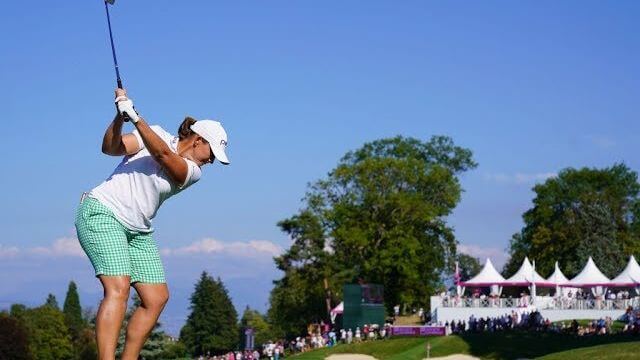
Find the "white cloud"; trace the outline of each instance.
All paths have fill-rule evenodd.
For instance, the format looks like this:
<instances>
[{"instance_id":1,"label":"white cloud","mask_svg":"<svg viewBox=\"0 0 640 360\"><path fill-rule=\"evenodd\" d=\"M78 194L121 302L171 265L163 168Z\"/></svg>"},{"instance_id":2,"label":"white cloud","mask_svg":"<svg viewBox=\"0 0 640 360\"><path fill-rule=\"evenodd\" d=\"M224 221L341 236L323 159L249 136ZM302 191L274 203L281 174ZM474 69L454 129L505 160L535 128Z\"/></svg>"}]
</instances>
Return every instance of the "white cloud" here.
<instances>
[{"instance_id":1,"label":"white cloud","mask_svg":"<svg viewBox=\"0 0 640 360\"><path fill-rule=\"evenodd\" d=\"M85 256L83 251L77 238L75 237L64 237L55 240L53 244L49 247L39 247L29 248L28 251L29 253L34 254L52 256Z\"/></svg>"},{"instance_id":2,"label":"white cloud","mask_svg":"<svg viewBox=\"0 0 640 360\"><path fill-rule=\"evenodd\" d=\"M165 256L195 254L226 254L240 257L273 256L277 256L281 254L283 249L273 242L261 240L253 240L246 242L224 242L209 238L194 242L188 246L171 249L172 248L163 248L160 253Z\"/></svg>"},{"instance_id":3,"label":"white cloud","mask_svg":"<svg viewBox=\"0 0 640 360\"><path fill-rule=\"evenodd\" d=\"M20 251L17 247L13 246L9 247L5 247L4 245L0 244L0 258L9 258L14 257L18 255Z\"/></svg>"},{"instance_id":4,"label":"white cloud","mask_svg":"<svg viewBox=\"0 0 640 360\"><path fill-rule=\"evenodd\" d=\"M485 173L485 180L499 183L520 185L531 184L551 178L557 176L557 174L549 172L547 173L530 173L532 174L522 173L509 174L501 173Z\"/></svg>"},{"instance_id":5,"label":"white cloud","mask_svg":"<svg viewBox=\"0 0 640 360\"><path fill-rule=\"evenodd\" d=\"M164 256L190 255L199 254L216 254L231 255L237 257L271 257L280 255L283 251L281 247L273 242L261 240L253 240L245 242L238 241L234 242L224 242L210 238L206 238L183 247L173 248L164 248L159 252ZM4 246L0 244L0 259L29 256L75 257L84 257L86 256L76 237L64 237L55 240L50 246L41 246L22 249L15 246Z\"/></svg>"},{"instance_id":6,"label":"white cloud","mask_svg":"<svg viewBox=\"0 0 640 360\"><path fill-rule=\"evenodd\" d=\"M506 253L503 249L483 246L475 245L465 245L461 244L457 247L459 252L476 257L480 259L481 264L484 264L485 258L490 258L495 267L499 270L505 264L508 257Z\"/></svg>"}]
</instances>

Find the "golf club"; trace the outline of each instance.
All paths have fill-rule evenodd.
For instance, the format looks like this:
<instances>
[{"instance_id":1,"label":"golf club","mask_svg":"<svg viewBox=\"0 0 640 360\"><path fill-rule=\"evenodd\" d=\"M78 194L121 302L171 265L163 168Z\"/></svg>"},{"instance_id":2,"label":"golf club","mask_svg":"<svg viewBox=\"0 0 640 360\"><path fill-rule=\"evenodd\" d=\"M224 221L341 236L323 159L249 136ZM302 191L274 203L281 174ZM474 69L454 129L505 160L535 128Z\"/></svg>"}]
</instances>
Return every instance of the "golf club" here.
<instances>
[{"instance_id":1,"label":"golf club","mask_svg":"<svg viewBox=\"0 0 640 360\"><path fill-rule=\"evenodd\" d=\"M119 70L115 49L113 38L108 4L114 5L115 0L104 0L105 8L107 16L111 48L115 69L117 81L117 88L123 88L122 82L120 77ZM129 117L125 112L124 116L124 121L129 121Z\"/></svg>"},{"instance_id":2,"label":"golf club","mask_svg":"<svg viewBox=\"0 0 640 360\"><path fill-rule=\"evenodd\" d=\"M109 31L110 41L112 52L113 59L116 73L117 80L117 84L118 88L122 88L122 82L120 77L116 54L115 49L113 38L109 11L108 4L114 5L115 1L116 0L105 0L105 8L107 16L108 25Z\"/></svg>"}]
</instances>

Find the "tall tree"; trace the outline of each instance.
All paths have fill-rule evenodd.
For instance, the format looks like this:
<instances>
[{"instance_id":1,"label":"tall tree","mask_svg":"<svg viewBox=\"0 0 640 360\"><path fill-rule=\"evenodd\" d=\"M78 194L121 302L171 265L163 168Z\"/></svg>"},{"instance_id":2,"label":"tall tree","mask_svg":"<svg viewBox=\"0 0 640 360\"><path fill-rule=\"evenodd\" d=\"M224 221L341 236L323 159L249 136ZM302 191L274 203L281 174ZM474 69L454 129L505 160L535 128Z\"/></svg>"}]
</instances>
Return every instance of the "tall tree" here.
<instances>
[{"instance_id":1,"label":"tall tree","mask_svg":"<svg viewBox=\"0 0 640 360\"><path fill-rule=\"evenodd\" d=\"M50 293L47 298L45 304L46 306L50 306L58 310L60 310L56 297L52 294Z\"/></svg>"},{"instance_id":2,"label":"tall tree","mask_svg":"<svg viewBox=\"0 0 640 360\"><path fill-rule=\"evenodd\" d=\"M480 260L477 258L467 254L461 253L457 253L457 259L459 267L460 281L467 281L480 272L481 268Z\"/></svg>"},{"instance_id":3,"label":"tall tree","mask_svg":"<svg viewBox=\"0 0 640 360\"><path fill-rule=\"evenodd\" d=\"M533 201L533 207L523 215L525 225L519 233L514 234L510 242L510 258L502 272L508 276L517 270L525 256L536 260L536 269L542 274L550 274L554 268L554 262L558 261L566 276L575 276L582 268L591 255L599 268L609 277L615 276L624 266L629 255L640 255L640 185L637 180L637 173L631 170L625 164L617 164L603 169L586 168L578 169L568 168L561 171L557 177L551 178L533 188L536 195Z\"/></svg>"},{"instance_id":4,"label":"tall tree","mask_svg":"<svg viewBox=\"0 0 640 360\"><path fill-rule=\"evenodd\" d=\"M27 310L24 315L25 322L29 335L29 343L30 351L36 360L53 360L72 359L74 354L71 337L64 321L65 318L63 313L49 306L43 306L36 308Z\"/></svg>"},{"instance_id":5,"label":"tall tree","mask_svg":"<svg viewBox=\"0 0 640 360\"><path fill-rule=\"evenodd\" d=\"M347 153L327 177L311 185L305 198L306 206L297 214L278 223L279 227L291 237L293 244L285 253L275 259L277 267L284 272L284 277L276 282L270 297L269 319L280 329L290 335L300 333L310 321L329 320L324 301L325 296L324 279L328 280L332 296L340 297L343 283L360 280L384 285L385 302L389 311L395 304L424 305L429 294L441 283L441 275L452 262L456 252L456 243L453 231L446 223L447 217L459 202L462 190L457 176L476 166L470 150L456 146L450 138L437 135L426 142L399 136L367 143L360 149Z\"/></svg>"},{"instance_id":6,"label":"tall tree","mask_svg":"<svg viewBox=\"0 0 640 360\"><path fill-rule=\"evenodd\" d=\"M24 315L28 309L25 305L21 304L12 304L10 308L10 316L15 318L19 320L23 318Z\"/></svg>"},{"instance_id":7,"label":"tall tree","mask_svg":"<svg viewBox=\"0 0 640 360\"><path fill-rule=\"evenodd\" d=\"M95 337L96 336L94 328L86 327L88 328L83 329L74 344L75 358L79 360L93 360L98 358L97 344Z\"/></svg>"},{"instance_id":8,"label":"tall tree","mask_svg":"<svg viewBox=\"0 0 640 360\"><path fill-rule=\"evenodd\" d=\"M81 331L86 326L82 316L82 310L75 282L71 281L68 286L65 301L63 307L64 321L73 339L77 339Z\"/></svg>"},{"instance_id":9,"label":"tall tree","mask_svg":"<svg viewBox=\"0 0 640 360\"><path fill-rule=\"evenodd\" d=\"M185 345L190 353L194 356L205 354L209 352L213 354L220 354L229 350L234 350L238 345L238 316L225 287L220 279L216 280L203 271L191 297L190 314L180 333L180 339Z\"/></svg>"},{"instance_id":10,"label":"tall tree","mask_svg":"<svg viewBox=\"0 0 640 360\"><path fill-rule=\"evenodd\" d=\"M95 327L97 314L92 307L83 309L83 319L85 326L74 343L75 358L78 360L89 360L98 358Z\"/></svg>"},{"instance_id":11,"label":"tall tree","mask_svg":"<svg viewBox=\"0 0 640 360\"><path fill-rule=\"evenodd\" d=\"M5 313L0 313L0 359L25 360L29 360L33 358L29 348L27 329L21 320L15 318Z\"/></svg>"}]
</instances>

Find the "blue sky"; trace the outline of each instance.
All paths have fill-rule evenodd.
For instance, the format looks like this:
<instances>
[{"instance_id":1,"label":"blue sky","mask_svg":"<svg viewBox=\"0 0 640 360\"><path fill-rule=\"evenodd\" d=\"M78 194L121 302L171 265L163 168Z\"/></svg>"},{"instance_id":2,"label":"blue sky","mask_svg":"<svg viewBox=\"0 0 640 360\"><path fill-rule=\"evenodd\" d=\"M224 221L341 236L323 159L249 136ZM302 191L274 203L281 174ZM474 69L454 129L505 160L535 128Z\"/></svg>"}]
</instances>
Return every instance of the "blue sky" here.
<instances>
[{"instance_id":1,"label":"blue sky","mask_svg":"<svg viewBox=\"0 0 640 360\"><path fill-rule=\"evenodd\" d=\"M461 177L465 193L450 220L463 250L479 257L489 256L501 266L510 236L522 227L521 214L531 205L532 186L566 167L605 167L623 161L636 171L640 168L636 138L639 129L640 65L640 3L632 1L486 1L482 2L384 1L233 1L118 1L111 13L117 53L123 81L142 116L174 133L184 115L222 120L229 134L229 153L233 165L205 167L201 182L164 204L155 221L156 239L163 252L172 298L162 319L175 334L187 313L188 298L202 269L224 280L239 311L246 305L265 311L272 280L279 276L270 258L289 246L289 241L275 224L299 210L307 183L325 176L344 153L372 140L401 134L426 140L436 133L451 136L458 145L472 149L479 166ZM0 309L16 301L38 306L51 291L62 303L69 279L78 282L83 305L95 307L102 294L88 261L76 246L73 219L80 193L93 187L109 175L119 159L100 154L101 137L114 112L112 97L115 79L102 1L72 2L8 2L0 14L0 36L3 48L0 65L4 139L0 146L5 157L0 208Z\"/></svg>"}]
</instances>

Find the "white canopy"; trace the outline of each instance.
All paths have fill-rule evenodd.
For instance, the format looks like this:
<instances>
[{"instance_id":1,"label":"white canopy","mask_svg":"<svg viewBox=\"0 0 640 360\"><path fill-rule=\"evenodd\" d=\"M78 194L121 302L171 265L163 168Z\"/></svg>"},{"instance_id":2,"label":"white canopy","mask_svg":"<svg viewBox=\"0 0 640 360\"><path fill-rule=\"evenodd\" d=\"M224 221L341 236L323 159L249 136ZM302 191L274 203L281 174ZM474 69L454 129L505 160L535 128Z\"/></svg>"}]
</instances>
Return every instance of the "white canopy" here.
<instances>
[{"instance_id":1,"label":"white canopy","mask_svg":"<svg viewBox=\"0 0 640 360\"><path fill-rule=\"evenodd\" d=\"M546 279L547 283L549 283L555 286L561 286L566 284L570 282L569 281L568 278L564 275L560 269L557 260L555 263L555 269L553 273Z\"/></svg>"},{"instance_id":2,"label":"white canopy","mask_svg":"<svg viewBox=\"0 0 640 360\"><path fill-rule=\"evenodd\" d=\"M471 279L465 282L461 282L460 285L464 286L481 287L495 285L499 285L504 282L504 278L498 273L491 262L491 261L488 257L485 264L480 273Z\"/></svg>"},{"instance_id":3,"label":"white canopy","mask_svg":"<svg viewBox=\"0 0 640 360\"><path fill-rule=\"evenodd\" d=\"M560 269L557 261L556 260L554 272L547 278L547 283L551 286L555 286L556 293L555 297L562 296L568 293L569 295L573 290L574 292L578 289L565 286L565 285L569 284L568 278L564 275Z\"/></svg>"},{"instance_id":4,"label":"white canopy","mask_svg":"<svg viewBox=\"0 0 640 360\"><path fill-rule=\"evenodd\" d=\"M540 285L547 285L547 281L535 271L531 263L526 256L521 266L517 272L514 275L502 282L502 285L507 286L528 286L534 283L539 286Z\"/></svg>"},{"instance_id":5,"label":"white canopy","mask_svg":"<svg viewBox=\"0 0 640 360\"><path fill-rule=\"evenodd\" d=\"M610 285L610 280L599 270L594 262L591 257L589 257L587 263L580 273L568 282L567 286L576 287L585 287L606 286Z\"/></svg>"},{"instance_id":6,"label":"white canopy","mask_svg":"<svg viewBox=\"0 0 640 360\"><path fill-rule=\"evenodd\" d=\"M640 266L636 260L633 255L631 255L628 263L624 270L615 278L611 280L611 286L626 287L633 287L640 286Z\"/></svg>"}]
</instances>

